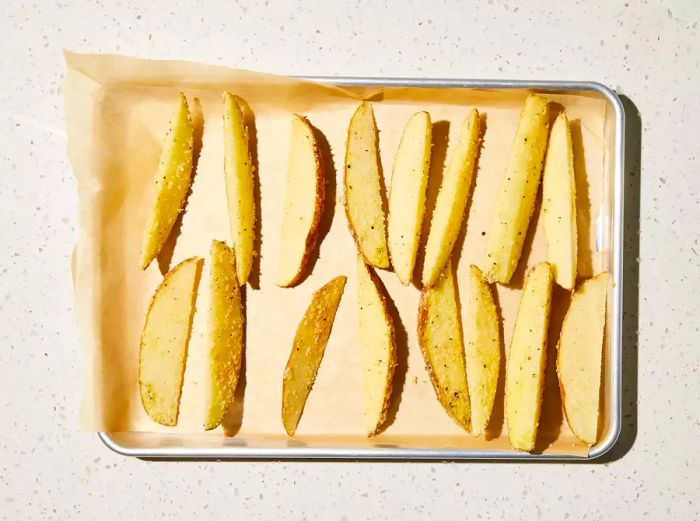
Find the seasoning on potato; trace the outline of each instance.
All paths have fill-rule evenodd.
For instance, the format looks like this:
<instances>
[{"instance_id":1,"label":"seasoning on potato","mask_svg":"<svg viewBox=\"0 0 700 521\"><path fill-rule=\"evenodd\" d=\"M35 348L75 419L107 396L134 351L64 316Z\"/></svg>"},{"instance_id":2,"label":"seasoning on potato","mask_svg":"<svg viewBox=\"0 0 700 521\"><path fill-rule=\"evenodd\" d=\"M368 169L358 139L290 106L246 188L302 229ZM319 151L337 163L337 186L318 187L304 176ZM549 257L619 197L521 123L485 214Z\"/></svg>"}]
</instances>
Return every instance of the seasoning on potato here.
<instances>
[{"instance_id":1,"label":"seasoning on potato","mask_svg":"<svg viewBox=\"0 0 700 521\"><path fill-rule=\"evenodd\" d=\"M169 236L176 221L183 210L192 180L194 137L194 128L186 97L180 92L177 109L170 123L170 127L164 138L159 164L156 174L153 200L147 217L140 259L140 267L145 270L153 259L157 257Z\"/></svg>"},{"instance_id":2,"label":"seasoning on potato","mask_svg":"<svg viewBox=\"0 0 700 521\"><path fill-rule=\"evenodd\" d=\"M177 424L182 387L196 297L197 286L202 260L196 257L192 257L181 262L167 273L153 295L146 317L141 337L139 357L139 387L142 404L149 417L159 424L173 426Z\"/></svg>"},{"instance_id":3,"label":"seasoning on potato","mask_svg":"<svg viewBox=\"0 0 700 521\"><path fill-rule=\"evenodd\" d=\"M382 183L378 145L378 132L371 104L363 101L354 113L349 126L347 136L344 176L345 196L345 209L350 229L359 251L371 266L384 269L390 267L386 229L386 217L383 205Z\"/></svg>"},{"instance_id":4,"label":"seasoning on potato","mask_svg":"<svg viewBox=\"0 0 700 521\"><path fill-rule=\"evenodd\" d=\"M526 100L521 113L504 178L495 205L495 212L488 232L485 274L489 281L508 284L518 264L533 213L542 171L548 137L549 121L548 100L538 95L532 94Z\"/></svg>"},{"instance_id":5,"label":"seasoning on potato","mask_svg":"<svg viewBox=\"0 0 700 521\"><path fill-rule=\"evenodd\" d=\"M297 329L292 348L283 376L283 386L282 419L285 430L289 436L294 436L307 399L313 385L329 339L336 313L347 279L343 275L333 279L314 293L311 301Z\"/></svg>"}]
</instances>

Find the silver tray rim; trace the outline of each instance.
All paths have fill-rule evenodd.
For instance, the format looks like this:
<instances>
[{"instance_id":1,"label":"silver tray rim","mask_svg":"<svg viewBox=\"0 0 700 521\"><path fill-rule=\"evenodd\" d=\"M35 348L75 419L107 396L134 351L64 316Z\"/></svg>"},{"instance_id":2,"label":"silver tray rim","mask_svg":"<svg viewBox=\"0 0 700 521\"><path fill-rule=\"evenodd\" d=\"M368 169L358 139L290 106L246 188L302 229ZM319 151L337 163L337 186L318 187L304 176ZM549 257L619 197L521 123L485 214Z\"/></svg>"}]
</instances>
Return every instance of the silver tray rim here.
<instances>
[{"instance_id":1,"label":"silver tray rim","mask_svg":"<svg viewBox=\"0 0 700 521\"><path fill-rule=\"evenodd\" d=\"M302 80L336 86L416 87L421 88L466 88L486 90L499 89L537 91L591 91L599 94L608 101L615 111L615 134L612 229L613 241L612 270L614 284L612 294L612 327L609 332L612 348L611 356L612 374L611 424L606 437L593 447L587 456L524 453L501 450L399 448L395 447L355 448L283 447L270 448L241 446L211 447L130 447L120 444L109 432L98 432L98 436L105 446L119 455L149 459L250 460L388 460L403 461L440 460L483 460L549 462L589 462L600 458L612 450L620 437L622 413L622 374L621 353L622 349L623 241L624 168L625 138L625 111L622 102L614 90L596 81L515 80L432 78L314 76L297 76Z\"/></svg>"}]
</instances>

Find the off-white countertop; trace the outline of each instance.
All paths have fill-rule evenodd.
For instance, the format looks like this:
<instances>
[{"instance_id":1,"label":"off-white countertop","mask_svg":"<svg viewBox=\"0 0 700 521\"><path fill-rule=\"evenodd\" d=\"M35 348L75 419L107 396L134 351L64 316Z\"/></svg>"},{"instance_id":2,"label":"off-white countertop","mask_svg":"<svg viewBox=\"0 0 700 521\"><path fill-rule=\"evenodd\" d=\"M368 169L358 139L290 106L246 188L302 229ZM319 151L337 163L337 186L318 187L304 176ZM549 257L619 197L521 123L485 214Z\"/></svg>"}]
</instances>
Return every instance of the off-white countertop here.
<instances>
[{"instance_id":1,"label":"off-white countertop","mask_svg":"<svg viewBox=\"0 0 700 521\"><path fill-rule=\"evenodd\" d=\"M579 0L566 12L553 0L518 2L353 2L341 7L330 2L209 2L206 8L181 0L162 2L7 2L0 20L0 337L0 519L347 519L700 519L700 380L699 291L700 283L700 4L695 1ZM83 360L73 312L69 266L76 226L76 189L66 157L61 89L64 70L62 48L87 52L114 52L153 58L178 58L287 74L598 80L626 95L641 113L641 169L636 159L627 166L628 208L625 319L625 426L620 448L603 464L367 463L226 463L148 462L121 457L107 450L94 434L78 431ZM638 138L627 145L638 152Z\"/></svg>"}]
</instances>

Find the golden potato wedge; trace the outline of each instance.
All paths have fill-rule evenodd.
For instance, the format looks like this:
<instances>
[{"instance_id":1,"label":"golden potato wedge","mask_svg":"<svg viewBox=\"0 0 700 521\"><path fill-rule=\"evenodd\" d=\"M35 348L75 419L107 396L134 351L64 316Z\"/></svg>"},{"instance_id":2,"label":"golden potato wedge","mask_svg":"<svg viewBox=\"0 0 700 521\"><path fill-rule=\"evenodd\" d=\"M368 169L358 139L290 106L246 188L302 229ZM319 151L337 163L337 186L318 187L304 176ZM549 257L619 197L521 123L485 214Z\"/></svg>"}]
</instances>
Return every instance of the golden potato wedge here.
<instances>
[{"instance_id":1,"label":"golden potato wedge","mask_svg":"<svg viewBox=\"0 0 700 521\"><path fill-rule=\"evenodd\" d=\"M223 123L224 133L224 165L229 216L233 247L236 259L236 265L238 282L242 286L246 284L250 273L255 253L256 206L254 196L254 166L252 160L249 139L249 134L245 120L244 111L236 96L226 91L223 96L224 108Z\"/></svg>"},{"instance_id":2,"label":"golden potato wedge","mask_svg":"<svg viewBox=\"0 0 700 521\"><path fill-rule=\"evenodd\" d=\"M371 266L385 269L390 266L386 234L386 219L381 192L382 186L378 148L378 133L371 104L364 101L357 109L352 118L348 130L345 161L345 209L350 229L360 252Z\"/></svg>"},{"instance_id":3,"label":"golden potato wedge","mask_svg":"<svg viewBox=\"0 0 700 521\"><path fill-rule=\"evenodd\" d=\"M563 111L556 119L551 129L544 166L542 210L544 227L547 245L547 260L552 267L556 283L565 289L572 290L576 282L577 270L577 232L576 195L573 150L569 121Z\"/></svg>"},{"instance_id":4,"label":"golden potato wedge","mask_svg":"<svg viewBox=\"0 0 700 521\"><path fill-rule=\"evenodd\" d=\"M208 361L209 383L204 424L205 430L211 430L219 425L234 399L236 389L239 379L241 368L244 345L245 321L241 291L237 277L234 251L223 242L214 240L210 248L211 264L209 318L209 356Z\"/></svg>"},{"instance_id":5,"label":"golden potato wedge","mask_svg":"<svg viewBox=\"0 0 700 521\"><path fill-rule=\"evenodd\" d=\"M427 112L418 112L409 119L404 129L394 162L388 206L388 243L391 263L397 276L405 287L411 283L422 227L425 205L427 183L430 165L432 128L430 116Z\"/></svg>"},{"instance_id":6,"label":"golden potato wedge","mask_svg":"<svg viewBox=\"0 0 700 521\"><path fill-rule=\"evenodd\" d=\"M595 445L598 436L599 402L603 345L606 315L606 300L610 277L608 273L604 272L591 279L584 281L573 294L569 308L563 322L558 345L557 369L564 411L570 428L579 439L589 445Z\"/></svg>"},{"instance_id":7,"label":"golden potato wedge","mask_svg":"<svg viewBox=\"0 0 700 521\"><path fill-rule=\"evenodd\" d=\"M296 285L300 280L309 261L318 236L318 229L324 205L325 187L325 177L320 153L313 128L303 116L292 114L290 148L288 162L285 207L282 226L281 247L277 280L277 285L284 287Z\"/></svg>"},{"instance_id":8,"label":"golden potato wedge","mask_svg":"<svg viewBox=\"0 0 700 521\"><path fill-rule=\"evenodd\" d=\"M422 285L429 288L436 280L450 256L465 217L465 211L470 195L470 190L476 167L476 161L481 141L480 117L477 109L472 109L465 119L455 148L440 186L431 220L425 248L425 256L422 275Z\"/></svg>"},{"instance_id":9,"label":"golden potato wedge","mask_svg":"<svg viewBox=\"0 0 700 521\"><path fill-rule=\"evenodd\" d=\"M546 360L546 351L553 280L551 268L548 263L544 262L534 266L527 276L518 309L506 365L505 396L506 419L511 446L519 450L528 451L534 450L540 415Z\"/></svg>"},{"instance_id":10,"label":"golden potato wedge","mask_svg":"<svg viewBox=\"0 0 700 521\"><path fill-rule=\"evenodd\" d=\"M547 99L533 94L527 98L521 113L514 142L510 154L505 176L496 201L494 216L487 236L487 253L485 275L490 282L509 283L520 257L524 242L533 213L541 176L548 136L549 112Z\"/></svg>"},{"instance_id":11,"label":"golden potato wedge","mask_svg":"<svg viewBox=\"0 0 700 521\"><path fill-rule=\"evenodd\" d=\"M397 362L395 334L393 320L389 312L387 302L389 297L381 281L372 268L366 265L364 258L359 253L357 261L360 351L363 373L364 414L368 436L373 436L379 432L386 421L391 398L394 373Z\"/></svg>"},{"instance_id":12,"label":"golden potato wedge","mask_svg":"<svg viewBox=\"0 0 700 521\"><path fill-rule=\"evenodd\" d=\"M147 219L140 258L140 267L145 270L151 262L159 253L169 236L178 217L183 210L192 180L194 129L186 97L180 92L178 107L170 123L170 127L165 136L155 180L153 200Z\"/></svg>"},{"instance_id":13,"label":"golden potato wedge","mask_svg":"<svg viewBox=\"0 0 700 521\"><path fill-rule=\"evenodd\" d=\"M470 402L465 365L465 357L461 326L451 262L448 261L441 275L433 286L421 292L418 317L418 339L432 384L440 403L451 418L468 432L471 428Z\"/></svg>"},{"instance_id":14,"label":"golden potato wedge","mask_svg":"<svg viewBox=\"0 0 700 521\"><path fill-rule=\"evenodd\" d=\"M167 273L153 295L146 317L140 343L139 366L139 383L141 400L146 413L157 423L168 426L177 425L180 399L192 321L195 309L196 291L202 261L194 256L181 262Z\"/></svg>"},{"instance_id":15,"label":"golden potato wedge","mask_svg":"<svg viewBox=\"0 0 700 521\"><path fill-rule=\"evenodd\" d=\"M480 270L471 264L468 274L466 299L462 300L465 317L463 321L466 344L466 372L471 405L472 434L478 436L485 431L490 419L493 408L499 376L501 353L500 319L491 289Z\"/></svg>"},{"instance_id":16,"label":"golden potato wedge","mask_svg":"<svg viewBox=\"0 0 700 521\"><path fill-rule=\"evenodd\" d=\"M314 293L312 300L303 317L297 329L291 353L284 372L283 383L282 419L285 430L289 436L294 436L308 396L313 385L330 335L335 316L346 282L346 277L340 276L333 279Z\"/></svg>"}]
</instances>

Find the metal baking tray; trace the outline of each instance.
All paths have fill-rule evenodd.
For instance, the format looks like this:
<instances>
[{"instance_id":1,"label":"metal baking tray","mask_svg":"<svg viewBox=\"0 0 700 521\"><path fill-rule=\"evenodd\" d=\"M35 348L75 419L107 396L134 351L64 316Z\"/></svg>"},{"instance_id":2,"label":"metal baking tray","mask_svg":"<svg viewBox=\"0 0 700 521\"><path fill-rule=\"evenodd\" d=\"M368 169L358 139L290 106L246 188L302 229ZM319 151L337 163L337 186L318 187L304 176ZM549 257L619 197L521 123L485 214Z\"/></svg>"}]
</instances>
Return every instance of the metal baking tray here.
<instances>
[{"instance_id":1,"label":"metal baking tray","mask_svg":"<svg viewBox=\"0 0 700 521\"><path fill-rule=\"evenodd\" d=\"M590 461L605 455L615 444L621 431L621 362L623 271L624 132L625 118L623 104L614 91L604 85L594 82L498 80L423 79L347 77L314 77L306 76L301 79L338 86L373 87L465 88L479 90L517 90L556 94L574 94L598 98L606 103L605 138L608 150L613 152L605 157L606 167L610 173L607 180L605 207L598 223L596 241L607 248L610 253L606 260L607 268L612 273L613 283L608 302L609 313L606 329L606 345L604 351L603 432L598 443L590 449L588 456L522 453L509 450L462 449L388 444L369 440L361 446L352 442L303 442L293 439L284 440L265 438L243 440L233 437L215 437L192 434L163 434L128 432L99 432L98 436L108 448L121 455L144 458L257 460L264 459L306 460L319 459L358 460L507 460L530 461Z\"/></svg>"}]
</instances>

